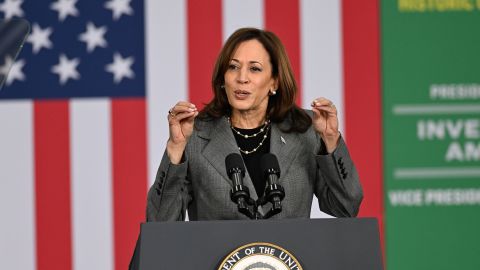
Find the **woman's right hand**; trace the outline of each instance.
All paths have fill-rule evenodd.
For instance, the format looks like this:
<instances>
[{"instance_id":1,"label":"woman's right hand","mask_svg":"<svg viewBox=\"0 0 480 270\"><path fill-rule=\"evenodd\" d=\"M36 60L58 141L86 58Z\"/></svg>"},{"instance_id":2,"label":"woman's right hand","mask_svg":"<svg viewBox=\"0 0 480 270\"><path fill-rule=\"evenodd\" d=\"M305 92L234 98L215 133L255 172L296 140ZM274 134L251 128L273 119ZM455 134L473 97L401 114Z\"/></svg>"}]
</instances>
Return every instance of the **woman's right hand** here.
<instances>
[{"instance_id":1,"label":"woman's right hand","mask_svg":"<svg viewBox=\"0 0 480 270\"><path fill-rule=\"evenodd\" d=\"M198 111L195 105L189 102L185 101L180 101L174 106L170 109L168 114L169 130L169 139L167 143L167 153L170 159L171 163L175 164L179 164L183 155L187 142L193 131L194 122L194 118L198 115Z\"/></svg>"}]
</instances>

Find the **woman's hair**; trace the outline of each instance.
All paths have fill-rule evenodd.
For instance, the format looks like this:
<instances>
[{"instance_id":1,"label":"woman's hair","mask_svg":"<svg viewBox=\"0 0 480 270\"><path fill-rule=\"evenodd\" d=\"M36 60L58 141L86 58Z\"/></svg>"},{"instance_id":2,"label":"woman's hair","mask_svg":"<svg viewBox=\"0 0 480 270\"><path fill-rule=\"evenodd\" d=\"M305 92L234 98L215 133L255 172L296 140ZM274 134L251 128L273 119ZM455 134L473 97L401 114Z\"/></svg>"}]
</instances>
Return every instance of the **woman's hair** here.
<instances>
[{"instance_id":1,"label":"woman's hair","mask_svg":"<svg viewBox=\"0 0 480 270\"><path fill-rule=\"evenodd\" d=\"M214 97L204 108L199 114L199 118L204 120L213 118L217 118L231 115L231 107L228 101L224 86L224 76L228 68L233 55L240 43L251 40L256 40L261 43L268 53L272 67L272 77L278 80L278 88L275 95L270 95L267 110L267 116L272 122L281 123L286 117L290 118L290 125L284 129L285 132L305 132L313 122L305 111L298 107L295 103L295 99L297 91L297 85L290 64L286 51L279 38L273 32L252 28L240 28L229 37L222 49L217 59L212 76L212 88L214 93Z\"/></svg>"}]
</instances>

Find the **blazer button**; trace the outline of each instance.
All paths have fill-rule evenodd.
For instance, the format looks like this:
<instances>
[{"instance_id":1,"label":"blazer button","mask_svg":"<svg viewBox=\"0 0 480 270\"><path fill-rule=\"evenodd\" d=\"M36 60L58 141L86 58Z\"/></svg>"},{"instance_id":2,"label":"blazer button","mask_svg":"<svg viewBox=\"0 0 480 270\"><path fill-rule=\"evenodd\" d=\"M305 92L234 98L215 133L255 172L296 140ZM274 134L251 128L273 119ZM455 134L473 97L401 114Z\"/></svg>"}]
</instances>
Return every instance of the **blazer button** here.
<instances>
[{"instance_id":1,"label":"blazer button","mask_svg":"<svg viewBox=\"0 0 480 270\"><path fill-rule=\"evenodd\" d=\"M343 179L347 179L346 178L348 174L347 172L346 172L342 174L343 178Z\"/></svg>"},{"instance_id":2,"label":"blazer button","mask_svg":"<svg viewBox=\"0 0 480 270\"><path fill-rule=\"evenodd\" d=\"M344 162L343 164L343 159L344 158L340 157L337 162L339 164L337 165L343 166Z\"/></svg>"}]
</instances>

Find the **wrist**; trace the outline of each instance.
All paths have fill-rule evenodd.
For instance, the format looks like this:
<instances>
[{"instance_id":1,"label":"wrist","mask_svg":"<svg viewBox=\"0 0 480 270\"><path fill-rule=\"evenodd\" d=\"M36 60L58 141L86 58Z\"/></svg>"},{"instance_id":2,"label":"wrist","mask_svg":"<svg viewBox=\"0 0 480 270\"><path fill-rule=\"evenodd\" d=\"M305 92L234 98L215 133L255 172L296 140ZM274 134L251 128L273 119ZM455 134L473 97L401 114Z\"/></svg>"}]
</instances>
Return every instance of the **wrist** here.
<instances>
[{"instance_id":1,"label":"wrist","mask_svg":"<svg viewBox=\"0 0 480 270\"><path fill-rule=\"evenodd\" d=\"M185 150L186 144L187 143L175 143L173 142L169 139L167 142L167 153L171 163L174 164L180 164L182 159L184 150Z\"/></svg>"},{"instance_id":2,"label":"wrist","mask_svg":"<svg viewBox=\"0 0 480 270\"><path fill-rule=\"evenodd\" d=\"M338 132L334 135L326 136L322 136L322 140L324 141L327 153L330 154L334 152L338 145L340 140L340 132Z\"/></svg>"}]
</instances>

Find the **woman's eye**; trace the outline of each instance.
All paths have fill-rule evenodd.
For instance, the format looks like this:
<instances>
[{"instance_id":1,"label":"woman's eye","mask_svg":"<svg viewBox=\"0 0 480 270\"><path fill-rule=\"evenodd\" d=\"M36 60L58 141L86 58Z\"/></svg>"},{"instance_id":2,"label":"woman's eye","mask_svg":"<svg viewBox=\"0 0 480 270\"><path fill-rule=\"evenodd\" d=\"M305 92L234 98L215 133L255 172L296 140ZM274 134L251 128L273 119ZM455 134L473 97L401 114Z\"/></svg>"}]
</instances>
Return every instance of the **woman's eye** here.
<instances>
[{"instance_id":1,"label":"woman's eye","mask_svg":"<svg viewBox=\"0 0 480 270\"><path fill-rule=\"evenodd\" d=\"M251 70L255 72L259 72L263 70L262 69L258 67L251 67Z\"/></svg>"},{"instance_id":2,"label":"woman's eye","mask_svg":"<svg viewBox=\"0 0 480 270\"><path fill-rule=\"evenodd\" d=\"M227 69L234 70L238 69L238 66L233 64L231 64L227 67L229 68Z\"/></svg>"}]
</instances>

